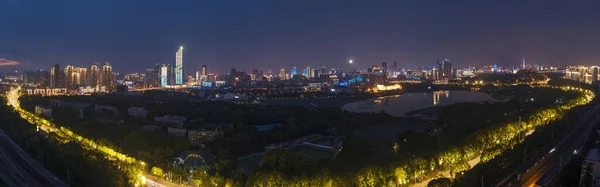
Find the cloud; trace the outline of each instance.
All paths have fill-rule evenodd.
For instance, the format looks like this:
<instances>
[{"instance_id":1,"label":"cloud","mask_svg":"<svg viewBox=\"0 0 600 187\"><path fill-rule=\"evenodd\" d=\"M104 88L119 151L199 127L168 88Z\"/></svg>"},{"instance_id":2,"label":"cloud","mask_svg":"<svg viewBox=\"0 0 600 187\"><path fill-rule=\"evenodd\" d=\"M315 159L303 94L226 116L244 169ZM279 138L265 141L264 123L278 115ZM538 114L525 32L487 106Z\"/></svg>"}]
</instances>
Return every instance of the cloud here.
<instances>
[{"instance_id":1,"label":"cloud","mask_svg":"<svg viewBox=\"0 0 600 187\"><path fill-rule=\"evenodd\" d=\"M14 66L21 65L21 63L16 61L6 59L2 58L0 58L0 66Z\"/></svg>"}]
</instances>

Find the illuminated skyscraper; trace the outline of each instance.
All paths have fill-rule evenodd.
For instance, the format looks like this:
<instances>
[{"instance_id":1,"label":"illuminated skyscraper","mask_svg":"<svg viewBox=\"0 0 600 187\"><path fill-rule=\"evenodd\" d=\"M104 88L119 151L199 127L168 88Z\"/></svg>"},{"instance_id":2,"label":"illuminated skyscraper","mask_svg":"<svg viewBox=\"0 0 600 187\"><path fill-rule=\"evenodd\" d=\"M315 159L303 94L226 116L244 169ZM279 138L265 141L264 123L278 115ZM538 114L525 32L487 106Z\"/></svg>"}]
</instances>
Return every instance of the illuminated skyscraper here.
<instances>
[{"instance_id":1,"label":"illuminated skyscraper","mask_svg":"<svg viewBox=\"0 0 600 187\"><path fill-rule=\"evenodd\" d=\"M290 73L291 75L292 78L297 72L296 69L296 67L293 67Z\"/></svg>"},{"instance_id":2,"label":"illuminated skyscraper","mask_svg":"<svg viewBox=\"0 0 600 187\"><path fill-rule=\"evenodd\" d=\"M169 68L167 64L163 64L163 66L162 66L160 75L161 85L162 87L166 87L168 85L167 81L169 73Z\"/></svg>"},{"instance_id":3,"label":"illuminated skyscraper","mask_svg":"<svg viewBox=\"0 0 600 187\"><path fill-rule=\"evenodd\" d=\"M279 73L279 76L280 80L286 80L287 79L286 74L286 72L284 68L282 68Z\"/></svg>"},{"instance_id":4,"label":"illuminated skyscraper","mask_svg":"<svg viewBox=\"0 0 600 187\"><path fill-rule=\"evenodd\" d=\"M311 70L310 66L307 66L305 70L306 74L305 72L305 75L307 78L312 78L311 74Z\"/></svg>"},{"instance_id":5,"label":"illuminated skyscraper","mask_svg":"<svg viewBox=\"0 0 600 187\"><path fill-rule=\"evenodd\" d=\"M92 87L96 87L98 85L99 79L99 72L98 68L96 64L93 64L89 69L89 85Z\"/></svg>"},{"instance_id":6,"label":"illuminated skyscraper","mask_svg":"<svg viewBox=\"0 0 600 187\"><path fill-rule=\"evenodd\" d=\"M201 81L207 81L208 74L207 70L207 66L205 65L203 65L201 71L201 75L200 73L201 77Z\"/></svg>"},{"instance_id":7,"label":"illuminated skyscraper","mask_svg":"<svg viewBox=\"0 0 600 187\"><path fill-rule=\"evenodd\" d=\"M61 73L60 66L59 64L55 64L51 69L50 74L50 87L53 88L58 88L62 87L61 79L62 75Z\"/></svg>"},{"instance_id":8,"label":"illuminated skyscraper","mask_svg":"<svg viewBox=\"0 0 600 187\"><path fill-rule=\"evenodd\" d=\"M67 65L65 69L64 70L66 85L67 88L72 88L74 85L73 72L74 74L74 67L71 65Z\"/></svg>"},{"instance_id":9,"label":"illuminated skyscraper","mask_svg":"<svg viewBox=\"0 0 600 187\"><path fill-rule=\"evenodd\" d=\"M76 78L74 75L74 79L75 85L82 86L87 85L89 84L87 76L87 68L75 68L75 69L74 73L78 74Z\"/></svg>"},{"instance_id":10,"label":"illuminated skyscraper","mask_svg":"<svg viewBox=\"0 0 600 187\"><path fill-rule=\"evenodd\" d=\"M161 85L161 68L158 63L156 63L154 69L153 73L154 73L152 84L155 87L159 87L157 86Z\"/></svg>"},{"instance_id":11,"label":"illuminated skyscraper","mask_svg":"<svg viewBox=\"0 0 600 187\"><path fill-rule=\"evenodd\" d=\"M106 90L112 90L113 82L113 77L112 68L108 62L106 62L104 66L103 64L101 75L101 80L100 85L105 87Z\"/></svg>"},{"instance_id":12,"label":"illuminated skyscraper","mask_svg":"<svg viewBox=\"0 0 600 187\"><path fill-rule=\"evenodd\" d=\"M175 84L179 85L183 84L183 71L182 62L183 48L181 45L180 47L176 54L175 80Z\"/></svg>"},{"instance_id":13,"label":"illuminated skyscraper","mask_svg":"<svg viewBox=\"0 0 600 187\"><path fill-rule=\"evenodd\" d=\"M526 65L524 55L522 58L522 68L523 70L526 69Z\"/></svg>"},{"instance_id":14,"label":"illuminated skyscraper","mask_svg":"<svg viewBox=\"0 0 600 187\"><path fill-rule=\"evenodd\" d=\"M202 80L201 79L201 72L200 70L196 70L195 73L195 79L196 83L197 83L201 84Z\"/></svg>"},{"instance_id":15,"label":"illuminated skyscraper","mask_svg":"<svg viewBox=\"0 0 600 187\"><path fill-rule=\"evenodd\" d=\"M444 59L443 63L443 67L439 67L442 68L443 74L444 77L448 77L447 78L452 76L452 65L448 59Z\"/></svg>"}]
</instances>

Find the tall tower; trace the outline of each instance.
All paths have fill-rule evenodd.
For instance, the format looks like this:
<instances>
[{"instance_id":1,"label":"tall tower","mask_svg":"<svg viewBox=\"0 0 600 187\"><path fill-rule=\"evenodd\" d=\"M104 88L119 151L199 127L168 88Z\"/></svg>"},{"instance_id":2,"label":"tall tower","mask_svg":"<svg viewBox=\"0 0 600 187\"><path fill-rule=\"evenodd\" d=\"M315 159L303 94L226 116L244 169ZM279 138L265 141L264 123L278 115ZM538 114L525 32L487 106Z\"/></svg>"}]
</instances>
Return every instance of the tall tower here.
<instances>
[{"instance_id":1,"label":"tall tower","mask_svg":"<svg viewBox=\"0 0 600 187\"><path fill-rule=\"evenodd\" d=\"M161 68L158 63L156 63L154 69L153 73L154 73L152 84L155 87L159 87L157 86L161 85L161 81L160 77L161 73Z\"/></svg>"},{"instance_id":2,"label":"tall tower","mask_svg":"<svg viewBox=\"0 0 600 187\"><path fill-rule=\"evenodd\" d=\"M279 76L280 80L286 80L287 79L286 74L286 72L284 68L282 68L279 73Z\"/></svg>"},{"instance_id":3,"label":"tall tower","mask_svg":"<svg viewBox=\"0 0 600 187\"><path fill-rule=\"evenodd\" d=\"M84 85L88 85L89 83L87 73L87 68L75 68L75 72L78 74L79 74L76 80L76 85L82 86Z\"/></svg>"},{"instance_id":4,"label":"tall tower","mask_svg":"<svg viewBox=\"0 0 600 187\"><path fill-rule=\"evenodd\" d=\"M96 87L98 85L99 79L99 73L98 66L95 64L93 64L89 69L89 85L92 87Z\"/></svg>"},{"instance_id":5,"label":"tall tower","mask_svg":"<svg viewBox=\"0 0 600 187\"><path fill-rule=\"evenodd\" d=\"M203 65L201 71L201 77L203 80L204 82L207 78L208 74L207 70L207 66L205 65Z\"/></svg>"},{"instance_id":6,"label":"tall tower","mask_svg":"<svg viewBox=\"0 0 600 187\"><path fill-rule=\"evenodd\" d=\"M201 79L201 71L197 69L195 72L195 80L197 84L201 84L202 80Z\"/></svg>"},{"instance_id":7,"label":"tall tower","mask_svg":"<svg viewBox=\"0 0 600 187\"><path fill-rule=\"evenodd\" d=\"M60 80L61 75L60 77L61 72L60 70L60 66L59 64L55 64L51 69L50 74L50 87L53 88L57 88L61 87Z\"/></svg>"},{"instance_id":8,"label":"tall tower","mask_svg":"<svg viewBox=\"0 0 600 187\"><path fill-rule=\"evenodd\" d=\"M305 74L307 78L312 78L311 75L311 70L310 66L307 66L305 72L306 70L306 74Z\"/></svg>"},{"instance_id":9,"label":"tall tower","mask_svg":"<svg viewBox=\"0 0 600 187\"><path fill-rule=\"evenodd\" d=\"M163 64L163 65L160 72L160 84L162 87L166 87L168 83L167 82L168 77L169 73L169 68L167 64Z\"/></svg>"},{"instance_id":10,"label":"tall tower","mask_svg":"<svg viewBox=\"0 0 600 187\"><path fill-rule=\"evenodd\" d=\"M524 55L522 58L522 68L523 70L526 69L526 65Z\"/></svg>"},{"instance_id":11,"label":"tall tower","mask_svg":"<svg viewBox=\"0 0 600 187\"><path fill-rule=\"evenodd\" d=\"M154 69L150 68L145 70L144 83L144 88L157 87L156 83L155 85L154 82L154 78L155 72L154 74Z\"/></svg>"},{"instance_id":12,"label":"tall tower","mask_svg":"<svg viewBox=\"0 0 600 187\"><path fill-rule=\"evenodd\" d=\"M101 76L101 86L105 86L106 91L107 90L111 90L113 85L113 77L112 68L108 62L106 62L104 66L103 64Z\"/></svg>"},{"instance_id":13,"label":"tall tower","mask_svg":"<svg viewBox=\"0 0 600 187\"><path fill-rule=\"evenodd\" d=\"M448 77L450 77L452 74L452 68L451 64L452 65L448 59L444 59L443 63L443 67L442 72L443 70L443 76Z\"/></svg>"},{"instance_id":14,"label":"tall tower","mask_svg":"<svg viewBox=\"0 0 600 187\"><path fill-rule=\"evenodd\" d=\"M74 85L73 72L74 74L74 67L71 65L67 65L65 69L64 70L66 85L67 88L72 88Z\"/></svg>"},{"instance_id":15,"label":"tall tower","mask_svg":"<svg viewBox=\"0 0 600 187\"><path fill-rule=\"evenodd\" d=\"M179 85L183 84L183 68L182 64L183 48L181 45L180 47L176 54L176 59L175 76L175 84Z\"/></svg>"}]
</instances>

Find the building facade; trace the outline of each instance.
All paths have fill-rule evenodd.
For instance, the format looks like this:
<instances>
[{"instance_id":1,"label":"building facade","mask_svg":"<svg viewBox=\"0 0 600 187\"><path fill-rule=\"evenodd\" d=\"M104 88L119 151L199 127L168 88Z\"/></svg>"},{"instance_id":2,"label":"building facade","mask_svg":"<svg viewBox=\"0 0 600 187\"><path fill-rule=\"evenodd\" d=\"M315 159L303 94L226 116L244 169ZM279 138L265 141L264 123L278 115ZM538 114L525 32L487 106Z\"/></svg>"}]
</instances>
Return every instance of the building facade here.
<instances>
[{"instance_id":1,"label":"building facade","mask_svg":"<svg viewBox=\"0 0 600 187\"><path fill-rule=\"evenodd\" d=\"M182 63L183 51L183 47L181 46L179 50L178 50L176 54L175 75L175 84L179 85L183 84L183 67Z\"/></svg>"}]
</instances>

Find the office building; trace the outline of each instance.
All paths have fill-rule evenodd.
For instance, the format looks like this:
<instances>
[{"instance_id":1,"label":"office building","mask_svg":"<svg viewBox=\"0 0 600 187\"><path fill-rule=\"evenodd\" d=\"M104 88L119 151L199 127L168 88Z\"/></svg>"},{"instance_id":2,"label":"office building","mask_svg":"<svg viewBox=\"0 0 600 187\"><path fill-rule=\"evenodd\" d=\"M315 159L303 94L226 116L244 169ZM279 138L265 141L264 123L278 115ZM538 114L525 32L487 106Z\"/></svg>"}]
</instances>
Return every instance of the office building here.
<instances>
[{"instance_id":1,"label":"office building","mask_svg":"<svg viewBox=\"0 0 600 187\"><path fill-rule=\"evenodd\" d=\"M157 86L154 83L154 79L155 72L154 74L154 69L147 69L145 70L144 79L144 88L149 88Z\"/></svg>"},{"instance_id":2,"label":"office building","mask_svg":"<svg viewBox=\"0 0 600 187\"><path fill-rule=\"evenodd\" d=\"M208 77L207 66L205 65L203 65L201 71L201 78L206 79L207 75Z\"/></svg>"},{"instance_id":3,"label":"office building","mask_svg":"<svg viewBox=\"0 0 600 187\"><path fill-rule=\"evenodd\" d=\"M175 84L179 85L183 84L183 68L182 64L183 48L181 45L180 47L176 54L175 73Z\"/></svg>"},{"instance_id":4,"label":"office building","mask_svg":"<svg viewBox=\"0 0 600 187\"><path fill-rule=\"evenodd\" d=\"M51 68L50 77L50 87L53 88L60 88L63 86L62 81L62 73L59 64L55 64L54 67Z\"/></svg>"},{"instance_id":5,"label":"office building","mask_svg":"<svg viewBox=\"0 0 600 187\"><path fill-rule=\"evenodd\" d=\"M168 80L167 80L169 76L169 68L167 64L163 64L163 65L161 69L160 79L161 84L159 84L163 87L166 87L168 84Z\"/></svg>"},{"instance_id":6,"label":"office building","mask_svg":"<svg viewBox=\"0 0 600 187\"><path fill-rule=\"evenodd\" d=\"M161 85L161 68L158 63L156 64L155 65L154 70L153 74L154 73L152 86L153 85L157 87L160 85Z\"/></svg>"},{"instance_id":7,"label":"office building","mask_svg":"<svg viewBox=\"0 0 600 187\"><path fill-rule=\"evenodd\" d=\"M448 59L444 59L443 64L443 66L441 70L443 71L443 77L444 77L448 78L452 76L452 68L451 64Z\"/></svg>"}]
</instances>

